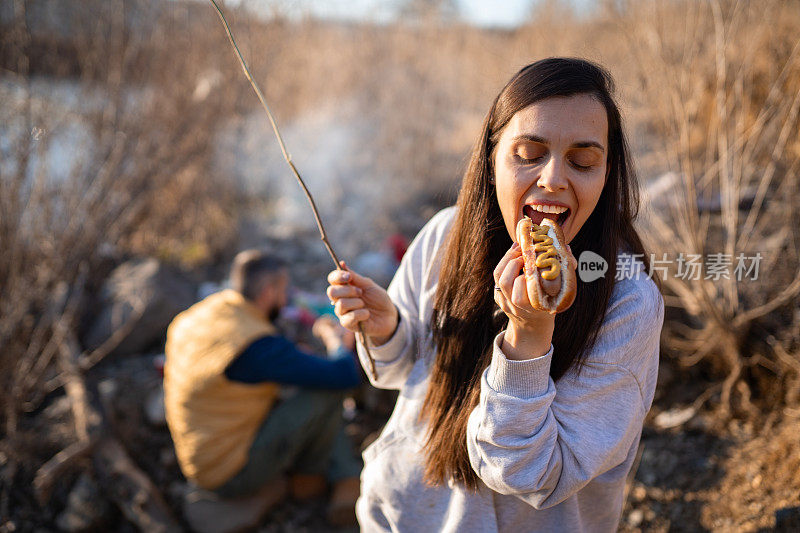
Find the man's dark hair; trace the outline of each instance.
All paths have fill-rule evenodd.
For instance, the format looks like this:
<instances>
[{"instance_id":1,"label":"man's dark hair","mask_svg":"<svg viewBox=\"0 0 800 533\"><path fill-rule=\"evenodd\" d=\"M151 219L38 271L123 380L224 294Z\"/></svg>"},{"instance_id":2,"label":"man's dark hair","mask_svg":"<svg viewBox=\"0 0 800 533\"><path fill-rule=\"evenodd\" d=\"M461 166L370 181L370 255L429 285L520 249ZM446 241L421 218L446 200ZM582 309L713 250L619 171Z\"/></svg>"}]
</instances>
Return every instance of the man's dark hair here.
<instances>
[{"instance_id":1,"label":"man's dark hair","mask_svg":"<svg viewBox=\"0 0 800 533\"><path fill-rule=\"evenodd\" d=\"M240 252L234 259L230 273L231 288L244 296L247 300L254 301L265 286L272 281L275 275L287 268L287 263L281 258L262 250L252 249Z\"/></svg>"}]
</instances>

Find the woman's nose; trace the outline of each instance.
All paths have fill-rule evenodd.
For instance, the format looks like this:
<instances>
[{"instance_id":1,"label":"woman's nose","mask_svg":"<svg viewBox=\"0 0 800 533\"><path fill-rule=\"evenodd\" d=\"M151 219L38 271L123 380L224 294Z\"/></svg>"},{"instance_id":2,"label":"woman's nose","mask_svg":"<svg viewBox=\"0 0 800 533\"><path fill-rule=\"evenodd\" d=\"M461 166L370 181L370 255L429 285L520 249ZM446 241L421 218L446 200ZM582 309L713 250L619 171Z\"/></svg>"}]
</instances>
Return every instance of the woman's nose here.
<instances>
[{"instance_id":1,"label":"woman's nose","mask_svg":"<svg viewBox=\"0 0 800 533\"><path fill-rule=\"evenodd\" d=\"M550 192L555 192L561 190L566 190L568 183L566 176L566 169L564 163L558 160L558 158L552 157L542 169L537 181L537 186Z\"/></svg>"}]
</instances>

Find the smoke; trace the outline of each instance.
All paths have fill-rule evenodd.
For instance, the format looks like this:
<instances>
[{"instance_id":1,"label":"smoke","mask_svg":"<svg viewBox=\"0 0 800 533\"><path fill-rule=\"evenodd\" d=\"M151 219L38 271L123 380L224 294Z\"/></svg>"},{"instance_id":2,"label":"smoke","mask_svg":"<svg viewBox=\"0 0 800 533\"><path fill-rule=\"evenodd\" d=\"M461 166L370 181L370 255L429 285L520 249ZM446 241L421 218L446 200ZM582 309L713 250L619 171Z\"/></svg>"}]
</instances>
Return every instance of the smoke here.
<instances>
[{"instance_id":1,"label":"smoke","mask_svg":"<svg viewBox=\"0 0 800 533\"><path fill-rule=\"evenodd\" d=\"M405 204L415 189L415 185L402 183L388 167L387 160L391 154L379 149L375 139L379 131L378 121L358 111L356 100L326 104L300 115L290 122L279 126L292 159L315 199L332 244L339 255L350 257L365 249L379 246L386 236L398 229L391 216L392 212ZM311 209L295 178L282 156L278 143L263 111L259 109L232 126L223 133L217 160L224 171L231 172L246 196L260 201L262 208L250 213L266 237L286 239L304 235L311 236L317 232Z\"/></svg>"}]
</instances>

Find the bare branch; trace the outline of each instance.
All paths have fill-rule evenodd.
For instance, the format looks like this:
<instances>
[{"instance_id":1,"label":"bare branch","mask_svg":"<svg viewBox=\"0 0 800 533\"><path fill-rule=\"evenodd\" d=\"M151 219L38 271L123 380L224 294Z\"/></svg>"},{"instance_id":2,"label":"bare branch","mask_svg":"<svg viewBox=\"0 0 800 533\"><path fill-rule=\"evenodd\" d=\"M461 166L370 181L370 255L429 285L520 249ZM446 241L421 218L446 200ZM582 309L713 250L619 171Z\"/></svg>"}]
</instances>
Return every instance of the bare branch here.
<instances>
[{"instance_id":1,"label":"bare branch","mask_svg":"<svg viewBox=\"0 0 800 533\"><path fill-rule=\"evenodd\" d=\"M246 76L268 116L270 123L277 138L284 158L291 169L303 191L310 205L323 242L334 263L335 268L342 269L344 264L339 260L329 241L315 202L305 183L291 159L281 136L275 120L266 102L260 89L251 74L233 36L232 32L222 11L215 0L210 0L224 25L227 36L236 54L242 68ZM362 324L359 322L360 340L366 352L370 363L370 370L374 378L377 379L377 372L374 359L369 348Z\"/></svg>"}]
</instances>

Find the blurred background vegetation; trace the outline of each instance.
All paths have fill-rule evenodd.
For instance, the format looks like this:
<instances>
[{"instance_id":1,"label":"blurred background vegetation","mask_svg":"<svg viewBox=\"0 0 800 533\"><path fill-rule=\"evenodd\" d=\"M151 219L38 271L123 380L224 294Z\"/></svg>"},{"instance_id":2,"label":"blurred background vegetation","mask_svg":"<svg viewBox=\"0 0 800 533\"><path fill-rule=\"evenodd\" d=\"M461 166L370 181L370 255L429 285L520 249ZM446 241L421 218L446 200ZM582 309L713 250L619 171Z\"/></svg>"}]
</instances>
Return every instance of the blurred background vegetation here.
<instances>
[{"instance_id":1,"label":"blurred background vegetation","mask_svg":"<svg viewBox=\"0 0 800 533\"><path fill-rule=\"evenodd\" d=\"M297 2L240 2L227 6L228 18L250 67L281 126L290 152L318 202L334 247L345 260L382 247L391 233L412 237L435 211L454 202L467 155L494 95L517 69L533 60L554 55L582 56L600 62L614 74L646 201L639 224L655 257L713 253L763 255L758 279L683 280L668 274L663 286L667 306L660 387L650 422L653 438L704 432L720 442L747 442L800 429L800 258L798 173L800 164L800 1L607 0L596 2L532 1L529 15L510 28L478 27L459 17L455 1L396 1L392 17L381 21L323 19L299 12ZM321 291L329 264L308 209L209 2L177 0L0 0L0 463L0 531L51 524L66 503L69 487L90 456L102 486L104 471L124 463L131 488L147 502L140 514L127 510L131 496L112 496L125 520L145 530L148 518L169 526L180 522L166 477L133 445L118 447L107 398L125 396L103 389L101 377L122 360L114 351L147 312L132 300L103 339L92 333L113 270L129 260L152 260L194 284L220 280L229 261L239 248L270 243L297 258L296 284ZM800 504L779 494L800 492L798 451L785 451L760 459L745 454L739 461L764 465L741 480L717 470L705 487L668 492L655 481L633 480L625 528L775 526L778 509ZM715 486L750 486L779 455L788 466L769 475L778 483L749 515L721 507L702 491ZM58 398L68 399L59 432L47 413ZM708 503L674 511L670 503L705 499Z\"/></svg>"}]
</instances>

